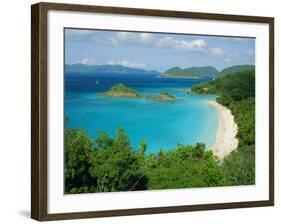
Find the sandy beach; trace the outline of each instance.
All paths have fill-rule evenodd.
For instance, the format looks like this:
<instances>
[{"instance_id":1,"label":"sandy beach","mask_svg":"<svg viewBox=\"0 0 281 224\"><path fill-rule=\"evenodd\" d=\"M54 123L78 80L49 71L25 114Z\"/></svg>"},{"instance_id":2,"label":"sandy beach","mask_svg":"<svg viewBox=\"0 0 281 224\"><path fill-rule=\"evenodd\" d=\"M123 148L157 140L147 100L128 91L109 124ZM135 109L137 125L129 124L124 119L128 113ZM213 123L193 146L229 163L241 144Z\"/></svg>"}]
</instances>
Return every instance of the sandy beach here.
<instances>
[{"instance_id":1,"label":"sandy beach","mask_svg":"<svg viewBox=\"0 0 281 224\"><path fill-rule=\"evenodd\" d=\"M230 154L230 152L236 149L238 145L238 140L236 136L238 130L237 125L234 121L234 117L229 109L223 106L215 101L208 101L211 105L215 106L218 111L218 118L219 120L218 125L215 142L211 148L212 149L214 154L221 160L226 156Z\"/></svg>"}]
</instances>

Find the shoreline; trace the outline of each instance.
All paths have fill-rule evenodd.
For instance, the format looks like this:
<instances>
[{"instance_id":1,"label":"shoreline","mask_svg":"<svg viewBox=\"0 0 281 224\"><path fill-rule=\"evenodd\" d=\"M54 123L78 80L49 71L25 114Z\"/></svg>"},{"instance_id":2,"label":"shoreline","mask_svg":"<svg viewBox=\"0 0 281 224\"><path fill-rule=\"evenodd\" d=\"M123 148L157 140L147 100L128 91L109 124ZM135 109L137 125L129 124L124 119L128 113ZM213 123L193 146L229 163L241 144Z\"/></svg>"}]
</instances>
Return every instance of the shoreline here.
<instances>
[{"instance_id":1,"label":"shoreline","mask_svg":"<svg viewBox=\"0 0 281 224\"><path fill-rule=\"evenodd\" d=\"M219 159L220 160L222 160L234 150L238 147L238 140L236 136L238 129L237 125L234 120L234 117L231 112L227 107L225 107L213 100L211 100L207 102L217 109L218 113L218 126L216 134L216 138L214 143L211 148L215 156L216 155Z\"/></svg>"}]
</instances>

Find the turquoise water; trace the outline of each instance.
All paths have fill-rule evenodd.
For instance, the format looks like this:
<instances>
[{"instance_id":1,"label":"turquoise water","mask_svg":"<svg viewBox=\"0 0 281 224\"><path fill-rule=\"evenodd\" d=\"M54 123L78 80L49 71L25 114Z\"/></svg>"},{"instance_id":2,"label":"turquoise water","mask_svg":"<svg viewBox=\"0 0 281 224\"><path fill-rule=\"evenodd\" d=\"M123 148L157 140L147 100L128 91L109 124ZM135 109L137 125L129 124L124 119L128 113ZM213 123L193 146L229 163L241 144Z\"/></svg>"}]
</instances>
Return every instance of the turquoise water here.
<instances>
[{"instance_id":1,"label":"turquoise water","mask_svg":"<svg viewBox=\"0 0 281 224\"><path fill-rule=\"evenodd\" d=\"M69 126L77 128L85 128L90 135L95 138L98 135L97 130L103 130L107 132L111 135L114 135L119 127L124 128L130 139L133 146L137 147L140 140L145 140L148 146L147 152L157 152L161 148L165 150L170 150L176 147L177 143L184 144L194 144L198 142L205 142L207 147L211 146L215 140L218 118L216 108L206 102L215 97L209 96L187 95L187 90L190 86L203 80L173 79L165 79L147 76L145 77L99 77L99 85L95 85L96 78L82 77L74 77L66 77L65 86L65 114L69 119ZM142 99L118 99L97 97L97 93L105 91L114 84L121 82L126 84L145 94L150 93L158 93L165 90L170 92L174 95L183 100L175 102L160 102Z\"/></svg>"}]
</instances>

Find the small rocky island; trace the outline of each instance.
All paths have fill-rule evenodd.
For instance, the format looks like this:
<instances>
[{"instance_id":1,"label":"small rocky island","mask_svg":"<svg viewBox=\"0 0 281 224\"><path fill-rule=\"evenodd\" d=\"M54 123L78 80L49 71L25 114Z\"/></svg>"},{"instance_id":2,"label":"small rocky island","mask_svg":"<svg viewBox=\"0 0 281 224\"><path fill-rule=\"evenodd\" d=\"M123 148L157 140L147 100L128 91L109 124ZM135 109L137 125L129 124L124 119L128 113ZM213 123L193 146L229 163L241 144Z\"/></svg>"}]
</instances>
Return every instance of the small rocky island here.
<instances>
[{"instance_id":1,"label":"small rocky island","mask_svg":"<svg viewBox=\"0 0 281 224\"><path fill-rule=\"evenodd\" d=\"M132 88L128 87L121 83L118 83L113 86L107 91L103 93L99 94L99 96L117 98L130 98L143 99L154 100L162 102L171 102L179 100L169 92L162 92L159 94L151 94L143 95L138 92Z\"/></svg>"},{"instance_id":2,"label":"small rocky island","mask_svg":"<svg viewBox=\"0 0 281 224\"><path fill-rule=\"evenodd\" d=\"M120 98L141 98L141 94L140 94L135 90L132 88L128 87L121 83L118 83L111 87L109 90L102 94L100 94L107 97Z\"/></svg>"},{"instance_id":3,"label":"small rocky island","mask_svg":"<svg viewBox=\"0 0 281 224\"><path fill-rule=\"evenodd\" d=\"M168 101L173 101L180 100L178 99L170 93L168 92L162 92L159 94L153 94L143 95L142 97L146 99L149 99L154 100L167 102Z\"/></svg>"}]
</instances>

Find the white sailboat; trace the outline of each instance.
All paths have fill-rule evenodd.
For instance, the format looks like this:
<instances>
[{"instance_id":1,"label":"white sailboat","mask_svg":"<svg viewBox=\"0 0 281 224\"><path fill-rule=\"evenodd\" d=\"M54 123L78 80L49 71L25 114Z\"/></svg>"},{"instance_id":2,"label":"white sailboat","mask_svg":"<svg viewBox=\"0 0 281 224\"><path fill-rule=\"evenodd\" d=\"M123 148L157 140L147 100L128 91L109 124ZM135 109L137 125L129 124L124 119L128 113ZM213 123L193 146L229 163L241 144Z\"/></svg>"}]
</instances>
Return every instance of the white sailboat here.
<instances>
[{"instance_id":1,"label":"white sailboat","mask_svg":"<svg viewBox=\"0 0 281 224\"><path fill-rule=\"evenodd\" d=\"M95 83L97 84L95 85L99 85L99 80L97 78Z\"/></svg>"}]
</instances>

